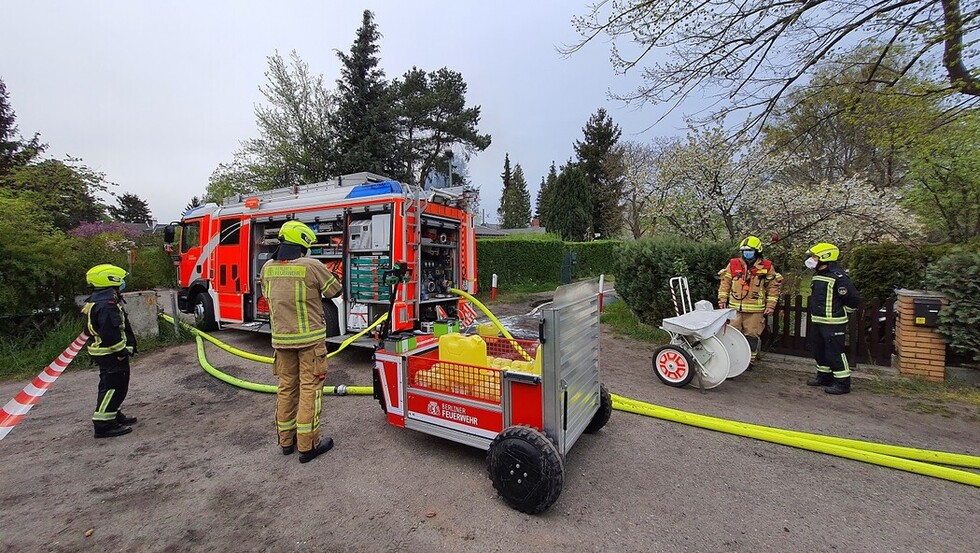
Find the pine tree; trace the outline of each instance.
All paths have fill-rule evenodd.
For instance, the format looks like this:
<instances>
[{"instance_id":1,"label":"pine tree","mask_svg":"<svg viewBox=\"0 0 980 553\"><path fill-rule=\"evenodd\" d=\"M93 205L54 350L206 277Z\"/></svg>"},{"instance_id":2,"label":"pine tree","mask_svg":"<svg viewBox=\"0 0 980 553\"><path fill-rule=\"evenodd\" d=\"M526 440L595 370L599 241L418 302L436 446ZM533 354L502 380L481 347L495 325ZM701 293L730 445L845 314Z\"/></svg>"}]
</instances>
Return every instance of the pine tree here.
<instances>
[{"instance_id":1,"label":"pine tree","mask_svg":"<svg viewBox=\"0 0 980 553\"><path fill-rule=\"evenodd\" d=\"M184 213L185 213L195 208L199 207L203 205L203 199L195 195L191 199L185 207Z\"/></svg>"},{"instance_id":2,"label":"pine tree","mask_svg":"<svg viewBox=\"0 0 980 553\"><path fill-rule=\"evenodd\" d=\"M574 146L578 159L578 164L589 184L592 200L592 218L594 225L593 231L600 234L603 238L612 238L618 234L623 225L623 214L620 205L624 183L621 166L610 158L621 135L621 130L602 107L592 115L583 129L584 140L575 142Z\"/></svg>"},{"instance_id":3,"label":"pine tree","mask_svg":"<svg viewBox=\"0 0 980 553\"><path fill-rule=\"evenodd\" d=\"M148 204L137 195L130 193L124 193L117 198L118 206L110 206L108 210L113 219L127 223L144 223L152 219L152 216Z\"/></svg>"},{"instance_id":4,"label":"pine tree","mask_svg":"<svg viewBox=\"0 0 980 553\"><path fill-rule=\"evenodd\" d=\"M0 78L0 178L4 177L15 168L25 166L36 158L47 146L41 143L37 132L30 141L25 141L20 137L16 123L16 115L9 101L9 96L4 81Z\"/></svg>"},{"instance_id":5,"label":"pine tree","mask_svg":"<svg viewBox=\"0 0 980 553\"><path fill-rule=\"evenodd\" d=\"M382 36L378 29L372 11L364 10L362 23L349 53L336 52L341 62L341 78L337 80L337 107L329 119L336 136L335 150L337 171L341 174L366 171L387 175L404 173L396 157L396 129L393 91L379 65L378 42Z\"/></svg>"},{"instance_id":6,"label":"pine tree","mask_svg":"<svg viewBox=\"0 0 980 553\"><path fill-rule=\"evenodd\" d=\"M504 170L501 176L503 183L500 204L497 210L498 220L504 229L503 224L507 216L507 210L510 206L510 192L513 179L509 157L509 153L505 153Z\"/></svg>"},{"instance_id":7,"label":"pine tree","mask_svg":"<svg viewBox=\"0 0 980 553\"><path fill-rule=\"evenodd\" d=\"M592 204L590 196L590 189L584 173L576 164L570 163L563 167L561 172L557 177L553 187L553 199L547 211L549 223L548 230L560 235L563 240L572 241L590 240L592 229Z\"/></svg>"},{"instance_id":8,"label":"pine tree","mask_svg":"<svg viewBox=\"0 0 980 553\"><path fill-rule=\"evenodd\" d=\"M531 214L530 195L528 191L522 167L517 163L514 168L509 188L505 193L506 201L506 205L502 223L502 228L525 228L529 226Z\"/></svg>"},{"instance_id":9,"label":"pine tree","mask_svg":"<svg viewBox=\"0 0 980 553\"><path fill-rule=\"evenodd\" d=\"M549 218L550 214L550 206L553 200L554 183L556 182L558 175L555 163L552 161L547 178L542 178L542 185L538 192L536 210L540 225L547 229L550 228Z\"/></svg>"}]
</instances>

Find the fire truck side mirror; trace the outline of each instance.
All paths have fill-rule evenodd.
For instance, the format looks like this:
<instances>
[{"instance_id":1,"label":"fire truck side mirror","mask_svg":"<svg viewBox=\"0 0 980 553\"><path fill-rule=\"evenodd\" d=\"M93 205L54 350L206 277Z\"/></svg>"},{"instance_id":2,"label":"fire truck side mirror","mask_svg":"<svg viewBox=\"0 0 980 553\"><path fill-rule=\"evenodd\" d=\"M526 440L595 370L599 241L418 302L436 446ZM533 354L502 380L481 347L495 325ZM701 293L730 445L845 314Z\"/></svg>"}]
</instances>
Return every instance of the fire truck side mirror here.
<instances>
[{"instance_id":1,"label":"fire truck side mirror","mask_svg":"<svg viewBox=\"0 0 980 553\"><path fill-rule=\"evenodd\" d=\"M176 233L176 225L171 224L164 227L164 243L167 245L172 245L175 239Z\"/></svg>"}]
</instances>

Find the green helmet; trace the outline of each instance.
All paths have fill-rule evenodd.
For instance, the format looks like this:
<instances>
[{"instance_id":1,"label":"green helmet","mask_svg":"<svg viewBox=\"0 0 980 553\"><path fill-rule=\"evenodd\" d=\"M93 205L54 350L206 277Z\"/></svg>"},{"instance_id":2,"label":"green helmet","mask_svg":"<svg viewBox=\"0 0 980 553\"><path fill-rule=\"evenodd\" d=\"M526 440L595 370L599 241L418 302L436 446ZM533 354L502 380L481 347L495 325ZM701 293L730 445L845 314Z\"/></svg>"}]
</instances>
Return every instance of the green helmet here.
<instances>
[{"instance_id":1,"label":"green helmet","mask_svg":"<svg viewBox=\"0 0 980 553\"><path fill-rule=\"evenodd\" d=\"M749 249L753 249L761 254L763 248L761 240L758 237L750 235L741 242L739 249L743 251Z\"/></svg>"},{"instance_id":2,"label":"green helmet","mask_svg":"<svg viewBox=\"0 0 980 553\"><path fill-rule=\"evenodd\" d=\"M316 234L310 227L303 223L295 220L291 220L283 224L279 231L278 236L281 241L301 246L308 249L312 244L316 242Z\"/></svg>"},{"instance_id":3,"label":"green helmet","mask_svg":"<svg viewBox=\"0 0 980 553\"><path fill-rule=\"evenodd\" d=\"M840 252L838 247L829 243L819 243L814 245L806 252L808 256L816 256L821 263L835 261L839 259Z\"/></svg>"},{"instance_id":4,"label":"green helmet","mask_svg":"<svg viewBox=\"0 0 980 553\"><path fill-rule=\"evenodd\" d=\"M86 282L91 285L97 288L101 288L118 287L122 285L124 280L129 273L123 269L117 266L109 264L101 264L93 267L86 273Z\"/></svg>"}]
</instances>

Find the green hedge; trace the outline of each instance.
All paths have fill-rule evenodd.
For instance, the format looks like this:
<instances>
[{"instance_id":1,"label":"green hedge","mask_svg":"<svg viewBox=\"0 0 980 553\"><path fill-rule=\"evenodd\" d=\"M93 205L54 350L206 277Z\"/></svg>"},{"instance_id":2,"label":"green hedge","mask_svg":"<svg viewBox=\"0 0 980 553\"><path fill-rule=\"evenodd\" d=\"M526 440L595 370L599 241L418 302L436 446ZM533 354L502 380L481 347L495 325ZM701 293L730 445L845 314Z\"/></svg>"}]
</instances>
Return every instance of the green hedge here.
<instances>
[{"instance_id":1,"label":"green hedge","mask_svg":"<svg viewBox=\"0 0 980 553\"><path fill-rule=\"evenodd\" d=\"M731 257L733 249L731 244L708 243L698 243L674 237L660 237L624 243L617 248L614 271L617 292L640 320L647 324L658 326L662 318L674 315L674 307L669 288L669 278L676 276L688 276L692 301L705 300L715 302L717 298L718 281L717 274L725 265Z\"/></svg>"},{"instance_id":2,"label":"green hedge","mask_svg":"<svg viewBox=\"0 0 980 553\"><path fill-rule=\"evenodd\" d=\"M503 237L477 240L477 273L479 290L489 290L492 282L492 274L498 274L498 290L547 285L560 282L561 261L564 249L563 243L557 239L516 237Z\"/></svg>"},{"instance_id":3,"label":"green hedge","mask_svg":"<svg viewBox=\"0 0 980 553\"><path fill-rule=\"evenodd\" d=\"M611 274L615 262L617 248L621 245L619 241L608 241L580 242L566 242L564 246L576 256L572 269L572 278L580 278L593 277L602 274Z\"/></svg>"},{"instance_id":4,"label":"green hedge","mask_svg":"<svg viewBox=\"0 0 980 553\"><path fill-rule=\"evenodd\" d=\"M969 356L974 360L980 362L980 253L960 250L952 253L931 265L927 271L926 282L928 288L944 293L950 303L940 311L940 323L939 330L955 350Z\"/></svg>"},{"instance_id":5,"label":"green hedge","mask_svg":"<svg viewBox=\"0 0 980 553\"><path fill-rule=\"evenodd\" d=\"M930 245L914 248L905 245L892 243L883 243L858 246L850 253L845 252L842 261L862 298L870 299L875 298L887 299L895 296L894 290L898 288L919 289L923 287L927 266L949 252L949 245Z\"/></svg>"},{"instance_id":6,"label":"green hedge","mask_svg":"<svg viewBox=\"0 0 980 553\"><path fill-rule=\"evenodd\" d=\"M557 286L561 279L561 267L566 252L570 251L577 256L572 268L572 277L577 279L597 276L601 274L611 274L619 241L563 242L553 234L534 234L482 239L477 240L478 284L480 290L488 290L491 285L493 272L498 274L498 289L502 291L518 288L529 288L549 286Z\"/></svg>"}]
</instances>

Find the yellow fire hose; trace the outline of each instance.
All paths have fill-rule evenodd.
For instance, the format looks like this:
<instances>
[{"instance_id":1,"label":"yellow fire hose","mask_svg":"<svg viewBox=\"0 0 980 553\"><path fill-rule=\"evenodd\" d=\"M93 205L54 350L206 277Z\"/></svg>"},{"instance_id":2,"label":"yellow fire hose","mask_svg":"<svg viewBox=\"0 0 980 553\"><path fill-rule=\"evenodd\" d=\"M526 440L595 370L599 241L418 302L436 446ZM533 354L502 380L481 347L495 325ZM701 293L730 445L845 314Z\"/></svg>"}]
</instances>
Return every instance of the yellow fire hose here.
<instances>
[{"instance_id":1,"label":"yellow fire hose","mask_svg":"<svg viewBox=\"0 0 980 553\"><path fill-rule=\"evenodd\" d=\"M483 303L467 292L454 288L449 288L450 292L461 296L475 304L491 321L501 332L505 338L507 338L517 351L521 355L528 361L533 363L534 361L530 356L515 340L509 332Z\"/></svg>"},{"instance_id":2,"label":"yellow fire hose","mask_svg":"<svg viewBox=\"0 0 980 553\"><path fill-rule=\"evenodd\" d=\"M277 393L277 387L272 385L257 383L237 378L219 370L209 363L205 356L203 339L234 355L270 365L274 362L273 358L244 351L224 343L192 326L180 321L179 324L194 334L197 344L198 360L204 370L216 378L234 386L253 391L265 393ZM373 387L367 386L341 386L327 386L323 388L323 394L346 395L373 395ZM334 356L387 318L387 312L361 332L345 340L337 350L328 354L328 358ZM173 318L161 312L160 317L172 324Z\"/></svg>"},{"instance_id":3,"label":"yellow fire hose","mask_svg":"<svg viewBox=\"0 0 980 553\"><path fill-rule=\"evenodd\" d=\"M681 411L631 399L612 394L613 408L619 410L712 430L850 459L980 487L980 474L938 465L947 465L980 469L980 457L962 454L913 448L802 432L758 425ZM242 380L223 373L210 365L204 355L202 337L235 355L271 364L272 358L252 354L227 345L191 326L180 323L196 335L199 360L204 370L223 381L245 389L273 394L277 387ZM473 296L460 290L450 290L471 301L488 316L507 339L514 339L489 309ZM373 394L373 388L368 386L337 386L324 389L325 393ZM345 341L337 352L384 320L384 315L362 332ZM174 320L163 313L163 318L169 322Z\"/></svg>"}]
</instances>

